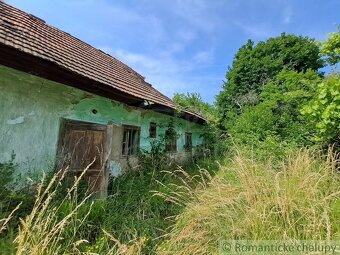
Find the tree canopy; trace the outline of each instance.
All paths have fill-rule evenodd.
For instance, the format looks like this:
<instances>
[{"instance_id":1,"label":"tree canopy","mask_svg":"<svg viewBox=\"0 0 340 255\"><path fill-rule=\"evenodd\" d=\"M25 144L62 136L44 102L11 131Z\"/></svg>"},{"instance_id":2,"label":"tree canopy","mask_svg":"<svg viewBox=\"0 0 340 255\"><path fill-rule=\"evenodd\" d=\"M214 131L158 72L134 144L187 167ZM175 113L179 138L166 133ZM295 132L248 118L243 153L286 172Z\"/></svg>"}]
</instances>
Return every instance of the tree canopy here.
<instances>
[{"instance_id":1,"label":"tree canopy","mask_svg":"<svg viewBox=\"0 0 340 255\"><path fill-rule=\"evenodd\" d=\"M336 70L336 66L340 61L340 27L338 32L330 33L328 38L323 43L318 43L307 37L283 34L279 37L271 38L265 42L260 42L256 45L250 40L237 51L232 66L228 68L224 86L217 98L217 107L219 114L219 126L225 130L231 136L234 143L260 148L277 153L282 147L297 148L301 146L310 146L318 143L327 146L334 144L337 151L340 147L340 74ZM324 66L325 61L331 66L335 66L329 74L325 75L318 70Z\"/></svg>"},{"instance_id":2,"label":"tree canopy","mask_svg":"<svg viewBox=\"0 0 340 255\"><path fill-rule=\"evenodd\" d=\"M269 39L265 42L260 42L254 46L254 42L250 40L237 51L232 66L228 68L226 75L226 81L221 92L217 98L217 103L221 119L228 118L228 112L232 111L238 113L242 113L242 107L249 105L255 105L259 103L259 94L263 86L267 83L283 70L290 70L298 72L305 72L309 69L315 72L324 65L323 61L320 57L320 51L316 42L310 38L282 33L281 36Z\"/></svg>"},{"instance_id":3,"label":"tree canopy","mask_svg":"<svg viewBox=\"0 0 340 255\"><path fill-rule=\"evenodd\" d=\"M266 155L268 151L278 154L304 146L313 146L317 143L326 145L335 144L337 151L340 147L340 74L336 72L334 68L330 74L325 75L319 72L320 68L324 67L325 61L332 66L336 66L340 60L340 31L329 34L329 38L320 44L309 37L281 34L281 36L269 39L265 42L260 42L256 45L250 40L237 51L232 66L228 68L223 89L217 97L216 107L204 102L198 93L176 94L174 100L180 108L193 110L207 117L211 125L207 126L212 128L207 130L208 140L218 145L220 137L232 137L225 142L231 146L235 143L244 147L249 146L263 149ZM212 131L219 135L211 136ZM217 130L216 126L223 130Z\"/></svg>"},{"instance_id":4,"label":"tree canopy","mask_svg":"<svg viewBox=\"0 0 340 255\"><path fill-rule=\"evenodd\" d=\"M327 62L331 65L335 65L340 62L340 25L337 32L330 33L328 38L323 42L321 48L321 52L325 57Z\"/></svg>"}]
</instances>

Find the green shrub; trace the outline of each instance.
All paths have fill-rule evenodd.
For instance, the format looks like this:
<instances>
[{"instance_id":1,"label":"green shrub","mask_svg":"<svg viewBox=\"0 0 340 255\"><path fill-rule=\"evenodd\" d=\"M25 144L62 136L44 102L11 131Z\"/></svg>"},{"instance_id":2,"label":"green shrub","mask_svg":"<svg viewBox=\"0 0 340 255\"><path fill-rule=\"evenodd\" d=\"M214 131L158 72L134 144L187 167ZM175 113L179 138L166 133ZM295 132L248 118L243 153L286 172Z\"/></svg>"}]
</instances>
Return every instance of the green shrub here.
<instances>
[{"instance_id":1,"label":"green shrub","mask_svg":"<svg viewBox=\"0 0 340 255\"><path fill-rule=\"evenodd\" d=\"M15 213L12 219L9 224L10 227L16 227L19 223L19 219L24 217L32 210L34 200L34 196L29 185L21 185L22 181L23 181L21 177L17 172L18 164L15 163L15 155L13 151L11 157L12 158L8 161L0 164L0 218L5 218L21 203L20 207Z\"/></svg>"},{"instance_id":2,"label":"green shrub","mask_svg":"<svg viewBox=\"0 0 340 255\"><path fill-rule=\"evenodd\" d=\"M302 113L309 117L311 121L315 126L316 132L316 140L325 143L327 146L331 144L335 144L336 148L340 151L340 73L335 73L325 78L324 81L319 84L318 89L315 96L311 101L308 106L303 109Z\"/></svg>"}]
</instances>

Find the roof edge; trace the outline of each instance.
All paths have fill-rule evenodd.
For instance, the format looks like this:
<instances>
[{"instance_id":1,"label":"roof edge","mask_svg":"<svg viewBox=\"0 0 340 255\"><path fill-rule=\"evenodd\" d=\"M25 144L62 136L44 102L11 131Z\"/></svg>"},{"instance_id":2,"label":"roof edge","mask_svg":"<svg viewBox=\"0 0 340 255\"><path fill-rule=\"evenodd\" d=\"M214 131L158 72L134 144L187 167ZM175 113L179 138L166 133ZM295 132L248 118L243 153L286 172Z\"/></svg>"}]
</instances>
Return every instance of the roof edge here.
<instances>
[{"instance_id":1,"label":"roof edge","mask_svg":"<svg viewBox=\"0 0 340 255\"><path fill-rule=\"evenodd\" d=\"M146 92L151 94L147 97L143 99L143 94L133 93L128 90L122 89L122 86L117 86L119 80L110 80L109 76L102 79L97 79L97 76L91 76L81 71L70 68L62 62L62 56L57 54L55 59L46 53L47 56L37 53L38 48L30 47L27 38L20 38L20 29L12 34L14 40L19 38L18 42L13 41L13 39L9 39L7 32L1 25L2 20L0 16L0 64L1 64L54 81L93 93L94 94L122 102L137 107L142 100L150 100L148 97L152 98L156 99L157 103L168 109L171 114L177 111L175 103L171 99L154 88L150 83L146 82L144 77L126 64L109 54L100 49L96 48L74 36L64 31L49 25L43 20L33 15L16 8L0 0L0 11L5 13L2 19L6 19L8 13L19 20L28 18L42 26L41 29L45 29L54 30L50 33L60 33L66 36L71 40L75 40L87 47L89 47L89 51L96 50L96 54L109 56L109 58L102 57L102 61L110 61L110 58L120 64L113 70L124 70L138 76L134 78L142 80L141 86L137 89L144 88L143 86L150 86L150 90L146 88ZM183 118L192 122L203 123L208 122L204 117L189 110L182 111ZM21 25L28 29L29 25L23 21ZM127 88L134 87L130 84L129 86L127 78L126 84ZM62 74L66 75L58 78L56 74ZM92 67L94 72L98 66ZM19 57L20 61L16 61Z\"/></svg>"}]
</instances>

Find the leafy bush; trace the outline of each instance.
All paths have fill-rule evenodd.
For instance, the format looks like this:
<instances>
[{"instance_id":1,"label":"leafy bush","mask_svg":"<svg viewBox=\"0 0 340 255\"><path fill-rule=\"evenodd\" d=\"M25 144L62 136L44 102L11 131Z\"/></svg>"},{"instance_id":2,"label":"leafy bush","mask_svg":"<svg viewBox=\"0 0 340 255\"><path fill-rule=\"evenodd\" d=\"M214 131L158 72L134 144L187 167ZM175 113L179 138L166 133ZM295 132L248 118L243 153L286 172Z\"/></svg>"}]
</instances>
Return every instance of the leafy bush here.
<instances>
[{"instance_id":1,"label":"leafy bush","mask_svg":"<svg viewBox=\"0 0 340 255\"><path fill-rule=\"evenodd\" d=\"M327 145L334 143L337 149L340 149L340 73L334 73L328 77L322 82L319 84L318 89L314 98L302 111L305 115L309 117L312 123L315 123L315 127L317 132L316 139L323 142Z\"/></svg>"},{"instance_id":2,"label":"leafy bush","mask_svg":"<svg viewBox=\"0 0 340 255\"><path fill-rule=\"evenodd\" d=\"M309 146L313 145L312 136L315 132L312 123L300 112L303 107L308 104L315 92L318 83L321 79L315 71L308 70L304 73L298 73L294 71L283 70L278 74L272 80L262 87L259 97L259 101L256 105L243 107L240 114L233 114L230 111L228 120L225 122L225 126L231 138L229 143L250 148L257 150L261 156L276 154L283 158L287 155L284 148L288 149L303 146Z\"/></svg>"},{"instance_id":3,"label":"leafy bush","mask_svg":"<svg viewBox=\"0 0 340 255\"><path fill-rule=\"evenodd\" d=\"M141 152L139 155L139 171L147 172L152 175L154 175L160 169L165 169L169 167L168 164L169 159L165 151L164 146L164 142L157 140L153 140L155 141L151 141L151 150L147 152Z\"/></svg>"},{"instance_id":4,"label":"leafy bush","mask_svg":"<svg viewBox=\"0 0 340 255\"><path fill-rule=\"evenodd\" d=\"M259 141L263 141L267 136L275 133L275 117L272 111L272 107L268 104L264 103L257 106L244 109L243 115L238 116L234 116L227 125L229 133L236 143L245 144L253 144Z\"/></svg>"},{"instance_id":5,"label":"leafy bush","mask_svg":"<svg viewBox=\"0 0 340 255\"><path fill-rule=\"evenodd\" d=\"M340 61L340 26L338 26L338 31L329 34L329 38L326 39L321 45L321 51L322 55L326 57L326 61L331 65L335 65L339 63Z\"/></svg>"}]
</instances>

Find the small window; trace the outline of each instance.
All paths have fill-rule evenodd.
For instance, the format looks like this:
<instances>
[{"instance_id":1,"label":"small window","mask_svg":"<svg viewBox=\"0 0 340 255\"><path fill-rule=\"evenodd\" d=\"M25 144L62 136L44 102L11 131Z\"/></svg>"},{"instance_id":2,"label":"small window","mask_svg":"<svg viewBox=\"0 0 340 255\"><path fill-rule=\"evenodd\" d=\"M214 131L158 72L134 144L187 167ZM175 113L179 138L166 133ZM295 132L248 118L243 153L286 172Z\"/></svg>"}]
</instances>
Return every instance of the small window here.
<instances>
[{"instance_id":1,"label":"small window","mask_svg":"<svg viewBox=\"0 0 340 255\"><path fill-rule=\"evenodd\" d=\"M135 155L137 154L139 150L140 136L140 129L139 127L131 126L124 126L123 140L122 147L122 155L124 156Z\"/></svg>"},{"instance_id":2,"label":"small window","mask_svg":"<svg viewBox=\"0 0 340 255\"><path fill-rule=\"evenodd\" d=\"M157 128L156 123L151 122L150 124L149 131L149 137L152 138L156 138L157 134Z\"/></svg>"},{"instance_id":3,"label":"small window","mask_svg":"<svg viewBox=\"0 0 340 255\"><path fill-rule=\"evenodd\" d=\"M185 149L187 152L191 152L192 150L192 133L190 133L186 132L185 135Z\"/></svg>"},{"instance_id":4,"label":"small window","mask_svg":"<svg viewBox=\"0 0 340 255\"><path fill-rule=\"evenodd\" d=\"M176 134L170 130L167 130L165 133L165 150L168 152L176 152L177 150L177 141Z\"/></svg>"}]
</instances>

